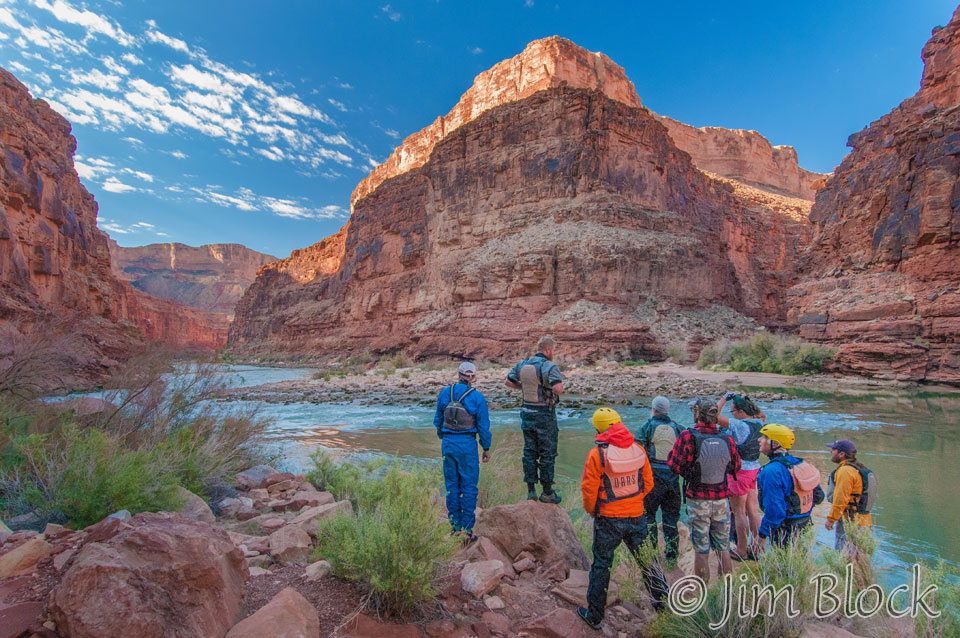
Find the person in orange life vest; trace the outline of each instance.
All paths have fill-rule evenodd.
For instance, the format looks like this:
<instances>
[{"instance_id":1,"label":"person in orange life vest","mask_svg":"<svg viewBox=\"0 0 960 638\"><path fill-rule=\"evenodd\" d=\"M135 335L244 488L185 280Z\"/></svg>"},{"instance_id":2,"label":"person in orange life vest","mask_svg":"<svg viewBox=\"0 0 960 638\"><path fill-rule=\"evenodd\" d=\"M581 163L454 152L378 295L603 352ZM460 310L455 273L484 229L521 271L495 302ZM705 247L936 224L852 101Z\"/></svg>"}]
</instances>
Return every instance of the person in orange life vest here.
<instances>
[{"instance_id":1,"label":"person in orange life vest","mask_svg":"<svg viewBox=\"0 0 960 638\"><path fill-rule=\"evenodd\" d=\"M616 548L624 541L636 558L639 548L647 538L648 531L644 515L644 497L653 487L653 473L645 453L623 424L619 415L611 408L600 408L593 414L592 423L597 432L596 445L587 455L581 485L584 510L594 518L593 563L590 571L587 595L588 607L579 607L577 613L591 628L597 628L604 617L611 568ZM667 590L662 574L653 567L644 569L644 576L647 586L655 600L655 607L662 607Z\"/></svg>"},{"instance_id":2,"label":"person in orange life vest","mask_svg":"<svg viewBox=\"0 0 960 638\"><path fill-rule=\"evenodd\" d=\"M864 487L862 476L859 468L864 467L856 461L856 447L852 441L844 439L827 445L831 450L831 461L838 464L838 468L831 474L830 480L832 487L831 511L828 515L825 526L827 530L833 530L836 525L835 540L835 550L842 550L846 543L846 534L844 530L844 519L849 524L854 522L861 527L872 527L872 515L868 513L857 513L857 500L863 497Z\"/></svg>"}]
</instances>

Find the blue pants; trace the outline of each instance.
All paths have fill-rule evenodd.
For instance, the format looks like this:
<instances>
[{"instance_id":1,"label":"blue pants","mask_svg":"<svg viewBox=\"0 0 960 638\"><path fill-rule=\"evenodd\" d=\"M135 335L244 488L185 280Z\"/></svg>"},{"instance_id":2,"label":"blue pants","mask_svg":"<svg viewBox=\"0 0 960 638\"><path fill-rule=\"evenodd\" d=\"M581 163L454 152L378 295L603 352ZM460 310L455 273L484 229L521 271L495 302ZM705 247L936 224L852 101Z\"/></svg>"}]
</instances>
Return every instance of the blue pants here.
<instances>
[{"instance_id":1,"label":"blue pants","mask_svg":"<svg viewBox=\"0 0 960 638\"><path fill-rule=\"evenodd\" d=\"M475 521L475 514L478 492L479 468L479 456L476 438L471 435L460 434L456 435L444 434L442 441L443 469L446 491L446 503L449 519L453 528L472 531Z\"/></svg>"}]
</instances>

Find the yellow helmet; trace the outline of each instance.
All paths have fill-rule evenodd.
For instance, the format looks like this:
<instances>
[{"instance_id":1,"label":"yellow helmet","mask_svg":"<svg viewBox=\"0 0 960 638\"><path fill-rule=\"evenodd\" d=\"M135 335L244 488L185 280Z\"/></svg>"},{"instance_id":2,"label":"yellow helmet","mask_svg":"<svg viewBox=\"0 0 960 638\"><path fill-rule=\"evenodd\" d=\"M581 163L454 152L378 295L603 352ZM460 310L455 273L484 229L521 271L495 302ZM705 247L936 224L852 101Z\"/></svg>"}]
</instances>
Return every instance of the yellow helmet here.
<instances>
[{"instance_id":1,"label":"yellow helmet","mask_svg":"<svg viewBox=\"0 0 960 638\"><path fill-rule=\"evenodd\" d=\"M592 423L596 430L600 433L607 431L613 424L621 422L621 418L617 412L612 409L607 407L603 407L596 410L593 415L592 419Z\"/></svg>"},{"instance_id":2,"label":"yellow helmet","mask_svg":"<svg viewBox=\"0 0 960 638\"><path fill-rule=\"evenodd\" d=\"M764 425L759 432L772 441L777 442L783 449L791 449L795 441L795 436L792 430L786 426L774 423Z\"/></svg>"}]
</instances>

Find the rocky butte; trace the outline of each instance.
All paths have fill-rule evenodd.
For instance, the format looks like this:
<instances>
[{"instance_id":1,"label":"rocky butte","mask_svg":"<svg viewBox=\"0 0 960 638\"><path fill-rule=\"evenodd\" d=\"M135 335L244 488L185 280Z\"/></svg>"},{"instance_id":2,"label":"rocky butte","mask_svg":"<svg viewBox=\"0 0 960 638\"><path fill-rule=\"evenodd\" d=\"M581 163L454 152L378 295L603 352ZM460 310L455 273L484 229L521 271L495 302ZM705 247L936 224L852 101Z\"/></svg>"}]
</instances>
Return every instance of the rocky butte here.
<instances>
[{"instance_id":1,"label":"rocky butte","mask_svg":"<svg viewBox=\"0 0 960 638\"><path fill-rule=\"evenodd\" d=\"M803 281L789 291L790 318L804 337L836 345L839 370L887 378L960 383L960 129L960 8L946 27L936 28L922 51L924 69L919 92L847 141L852 150L818 194L811 215L816 237L803 260Z\"/></svg>"},{"instance_id":2,"label":"rocky butte","mask_svg":"<svg viewBox=\"0 0 960 638\"><path fill-rule=\"evenodd\" d=\"M165 298L198 309L233 316L235 306L245 290L255 278L260 267L278 258L260 253L238 244L213 244L193 247L178 243L166 243L124 248L111 239L109 243L112 269L116 277L130 282L135 288L153 296Z\"/></svg>"},{"instance_id":3,"label":"rocky butte","mask_svg":"<svg viewBox=\"0 0 960 638\"><path fill-rule=\"evenodd\" d=\"M0 264L0 325L14 320L17 330L28 331L52 317L70 321L70 330L81 338L83 352L77 355L95 368L100 360L121 358L144 339L163 342L178 348L209 349L221 346L226 339L227 317L201 312L141 293L112 275L107 235L96 227L98 204L80 183L72 162L76 144L69 123L42 100L34 100L26 88L9 73L0 69Z\"/></svg>"},{"instance_id":4,"label":"rocky butte","mask_svg":"<svg viewBox=\"0 0 960 638\"><path fill-rule=\"evenodd\" d=\"M531 43L522 53L480 74L452 111L409 138L353 191L351 220L335 235L263 268L238 305L229 340L236 351L336 355L353 351L386 352L403 348L415 356L442 355L497 357L526 349L533 334L556 332L573 358L606 354L660 360L667 345L676 344L694 351L719 334L738 336L757 324L782 325L788 316L784 291L796 282L796 259L811 237L804 173L779 155L780 164L745 172L759 143L728 146L752 154L738 162L709 164L710 175L678 144L660 118L643 107L624 70L602 54L590 52L556 36Z\"/></svg>"}]
</instances>

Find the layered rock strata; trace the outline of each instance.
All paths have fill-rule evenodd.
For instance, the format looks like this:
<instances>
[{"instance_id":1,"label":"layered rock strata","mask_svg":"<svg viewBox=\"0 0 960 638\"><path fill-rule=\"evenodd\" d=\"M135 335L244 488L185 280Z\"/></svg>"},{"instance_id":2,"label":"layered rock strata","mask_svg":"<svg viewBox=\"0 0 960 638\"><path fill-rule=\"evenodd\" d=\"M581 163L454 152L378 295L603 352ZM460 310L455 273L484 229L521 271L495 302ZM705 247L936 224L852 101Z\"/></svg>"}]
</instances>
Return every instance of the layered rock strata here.
<instances>
[{"instance_id":1,"label":"layered rock strata","mask_svg":"<svg viewBox=\"0 0 960 638\"><path fill-rule=\"evenodd\" d=\"M945 28L937 28L923 50L924 71L919 92L848 140L852 150L818 194L811 216L817 236L803 262L804 280L790 291L790 317L805 338L821 340L837 347L836 363L839 370L880 377L960 384L960 150L960 8Z\"/></svg>"},{"instance_id":2,"label":"layered rock strata","mask_svg":"<svg viewBox=\"0 0 960 638\"><path fill-rule=\"evenodd\" d=\"M13 321L21 332L52 319L70 322L70 330L82 337L86 358L119 358L144 339L161 341L178 348L210 349L224 344L227 330L227 317L198 311L140 293L112 274L107 235L96 227L98 204L82 185L71 161L77 145L68 122L41 100L33 100L27 89L10 74L0 69L0 257L0 323Z\"/></svg>"},{"instance_id":3,"label":"layered rock strata","mask_svg":"<svg viewBox=\"0 0 960 638\"><path fill-rule=\"evenodd\" d=\"M809 237L808 224L736 192L730 183L707 176L673 143L666 128L642 106L619 66L563 40L550 38L480 76L452 113L473 113L480 96L510 96L450 130L451 115L412 137L356 189L352 219L336 236L265 267L239 303L229 342L240 351L333 354L359 350L387 351L404 348L416 355L501 356L527 350L531 337L546 331L557 333L574 358L609 353L652 359L662 358L667 339L683 343L691 333L657 334L659 312L696 311L721 305L774 325L786 319L782 290L791 283L794 258ZM560 74L523 97L527 68ZM569 70L591 70L593 87L572 88Z\"/></svg>"},{"instance_id":4,"label":"layered rock strata","mask_svg":"<svg viewBox=\"0 0 960 638\"><path fill-rule=\"evenodd\" d=\"M213 244L193 247L178 243L166 243L124 248L111 239L109 243L112 270L117 278L128 281L136 288L152 296L168 299L193 308L233 316L235 306L245 290L255 278L259 267L276 260L276 257L257 252L238 244Z\"/></svg>"},{"instance_id":5,"label":"layered rock strata","mask_svg":"<svg viewBox=\"0 0 960 638\"><path fill-rule=\"evenodd\" d=\"M695 165L702 170L785 196L813 201L817 193L813 185L828 175L807 171L799 166L796 150L790 146L775 146L756 131L708 127L697 128L663 116L657 116L667 128L675 144L690 155Z\"/></svg>"}]
</instances>

